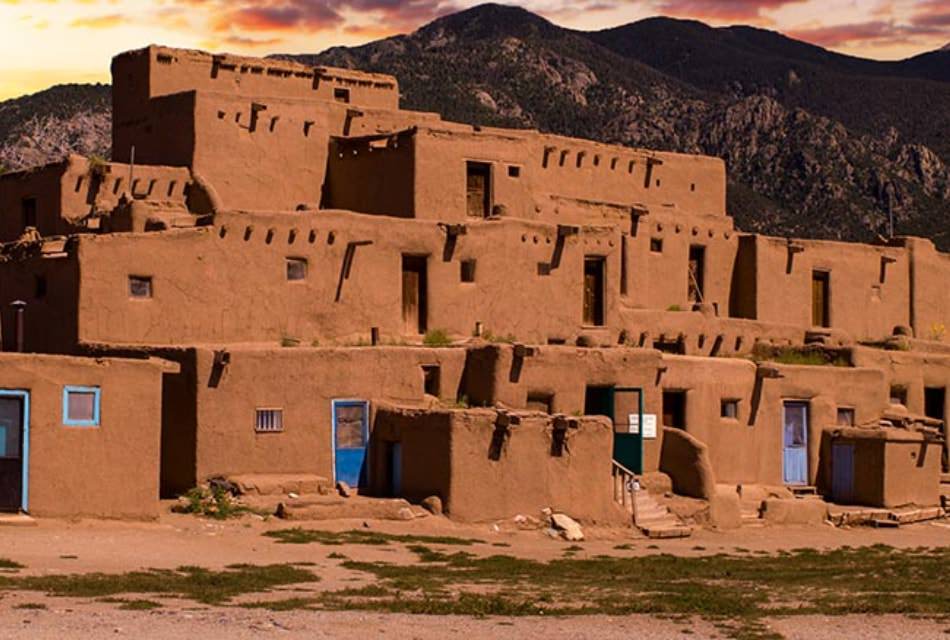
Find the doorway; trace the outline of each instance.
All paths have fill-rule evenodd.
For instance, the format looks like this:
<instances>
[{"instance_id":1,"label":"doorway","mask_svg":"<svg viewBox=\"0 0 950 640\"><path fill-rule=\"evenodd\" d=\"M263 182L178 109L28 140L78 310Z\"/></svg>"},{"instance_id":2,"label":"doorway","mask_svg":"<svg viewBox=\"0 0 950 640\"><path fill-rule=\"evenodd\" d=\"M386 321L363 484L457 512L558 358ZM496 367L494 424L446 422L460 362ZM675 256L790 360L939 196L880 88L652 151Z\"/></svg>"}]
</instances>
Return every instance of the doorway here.
<instances>
[{"instance_id":1,"label":"doorway","mask_svg":"<svg viewBox=\"0 0 950 640\"><path fill-rule=\"evenodd\" d=\"M28 507L28 465L29 443L29 394L25 391L0 390L0 511L26 511Z\"/></svg>"},{"instance_id":2,"label":"doorway","mask_svg":"<svg viewBox=\"0 0 950 640\"><path fill-rule=\"evenodd\" d=\"M345 482L353 487L365 486L367 478L365 466L366 452L369 436L368 432L369 402L362 400L332 400L332 423L334 447L334 466L335 482Z\"/></svg>"},{"instance_id":3,"label":"doorway","mask_svg":"<svg viewBox=\"0 0 950 640\"><path fill-rule=\"evenodd\" d=\"M848 504L853 502L854 450L854 445L849 443L833 443L832 448L832 493L834 501L839 504Z\"/></svg>"},{"instance_id":4,"label":"doorway","mask_svg":"<svg viewBox=\"0 0 950 640\"><path fill-rule=\"evenodd\" d=\"M467 215L474 217L488 218L491 214L491 164L476 162L466 162L467 180Z\"/></svg>"},{"instance_id":5,"label":"doorway","mask_svg":"<svg viewBox=\"0 0 950 640\"><path fill-rule=\"evenodd\" d=\"M663 400L663 425L669 427L681 429L686 429L686 390L664 390L662 398Z\"/></svg>"},{"instance_id":6,"label":"doorway","mask_svg":"<svg viewBox=\"0 0 950 640\"><path fill-rule=\"evenodd\" d=\"M925 387L924 394L925 415L930 418L939 420L943 422L942 428L945 441L942 452L942 460L941 465L944 472L950 470L950 442L947 441L947 437L950 433L948 429L946 417L946 387Z\"/></svg>"},{"instance_id":7,"label":"doorway","mask_svg":"<svg viewBox=\"0 0 950 640\"><path fill-rule=\"evenodd\" d=\"M688 301L692 303L700 303L704 302L704 278L705 256L705 247L701 246L690 246L689 251L688 274Z\"/></svg>"},{"instance_id":8,"label":"doorway","mask_svg":"<svg viewBox=\"0 0 950 640\"><path fill-rule=\"evenodd\" d=\"M600 326L604 325L605 261L603 257L589 257L585 257L584 270L583 324L589 326Z\"/></svg>"},{"instance_id":9,"label":"doorway","mask_svg":"<svg viewBox=\"0 0 950 640\"><path fill-rule=\"evenodd\" d=\"M808 468L807 445L809 414L809 403L804 401L786 401L783 405L783 481L789 485L806 485L808 480Z\"/></svg>"},{"instance_id":10,"label":"doorway","mask_svg":"<svg viewBox=\"0 0 950 640\"><path fill-rule=\"evenodd\" d=\"M816 327L830 327L830 273L826 271L813 271L812 276L812 325Z\"/></svg>"},{"instance_id":11,"label":"doorway","mask_svg":"<svg viewBox=\"0 0 950 640\"><path fill-rule=\"evenodd\" d=\"M643 472L643 396L641 388L605 386L588 386L585 391L585 415L599 415L608 417L614 425L613 460L632 472L638 474Z\"/></svg>"},{"instance_id":12,"label":"doorway","mask_svg":"<svg viewBox=\"0 0 950 640\"><path fill-rule=\"evenodd\" d=\"M402 311L405 334L425 334L427 330L427 257L404 255L402 259Z\"/></svg>"}]
</instances>

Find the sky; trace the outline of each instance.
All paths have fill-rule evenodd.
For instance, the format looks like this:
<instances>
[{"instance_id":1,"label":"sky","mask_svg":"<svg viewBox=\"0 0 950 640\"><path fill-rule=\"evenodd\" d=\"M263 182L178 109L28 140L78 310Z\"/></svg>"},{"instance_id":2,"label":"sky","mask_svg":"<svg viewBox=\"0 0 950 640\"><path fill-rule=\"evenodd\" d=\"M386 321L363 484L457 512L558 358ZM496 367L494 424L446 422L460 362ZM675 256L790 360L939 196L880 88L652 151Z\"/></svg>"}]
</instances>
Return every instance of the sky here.
<instances>
[{"instance_id":1,"label":"sky","mask_svg":"<svg viewBox=\"0 0 950 640\"><path fill-rule=\"evenodd\" d=\"M0 100L26 94L63 82L109 82L109 61L114 54L153 43L253 55L273 53L314 53L334 45L356 45L398 33L406 33L442 15L481 3L476 0L0 0ZM591 30L606 28L657 15L697 19L716 26L748 24L766 28L843 53L884 60L901 59L950 44L950 0L522 0L515 3L568 28Z\"/></svg>"}]
</instances>

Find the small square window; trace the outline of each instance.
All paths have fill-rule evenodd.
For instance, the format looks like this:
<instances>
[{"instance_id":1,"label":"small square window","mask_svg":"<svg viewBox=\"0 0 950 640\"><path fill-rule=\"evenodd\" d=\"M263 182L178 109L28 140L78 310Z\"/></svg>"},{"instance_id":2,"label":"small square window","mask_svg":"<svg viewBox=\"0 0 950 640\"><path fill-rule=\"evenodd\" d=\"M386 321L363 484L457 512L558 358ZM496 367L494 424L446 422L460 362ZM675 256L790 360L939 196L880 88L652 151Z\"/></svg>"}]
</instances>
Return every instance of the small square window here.
<instances>
[{"instance_id":1,"label":"small square window","mask_svg":"<svg viewBox=\"0 0 950 640\"><path fill-rule=\"evenodd\" d=\"M839 407L837 410L837 417L836 424L839 426L854 426L855 422L855 408L849 408Z\"/></svg>"},{"instance_id":2,"label":"small square window","mask_svg":"<svg viewBox=\"0 0 950 640\"><path fill-rule=\"evenodd\" d=\"M100 387L66 386L64 390L63 405L63 424L69 426L100 426Z\"/></svg>"},{"instance_id":3,"label":"small square window","mask_svg":"<svg viewBox=\"0 0 950 640\"><path fill-rule=\"evenodd\" d=\"M650 243L650 251L656 253L662 253L663 249L663 240L660 238L651 238Z\"/></svg>"},{"instance_id":4,"label":"small square window","mask_svg":"<svg viewBox=\"0 0 950 640\"><path fill-rule=\"evenodd\" d=\"M739 400L733 399L725 399L721 401L721 418L738 419Z\"/></svg>"},{"instance_id":5,"label":"small square window","mask_svg":"<svg viewBox=\"0 0 950 640\"><path fill-rule=\"evenodd\" d=\"M152 298L152 278L149 276L129 276L129 294L131 298L143 299Z\"/></svg>"},{"instance_id":6,"label":"small square window","mask_svg":"<svg viewBox=\"0 0 950 640\"><path fill-rule=\"evenodd\" d=\"M308 264L306 259L300 258L287 258L286 263L286 279L289 281L300 281L305 280L307 276Z\"/></svg>"},{"instance_id":7,"label":"small square window","mask_svg":"<svg viewBox=\"0 0 950 640\"><path fill-rule=\"evenodd\" d=\"M255 427L255 431L260 433L283 432L283 410L279 408L256 408Z\"/></svg>"},{"instance_id":8,"label":"small square window","mask_svg":"<svg viewBox=\"0 0 950 640\"><path fill-rule=\"evenodd\" d=\"M507 170L509 177L516 178L520 177L520 167L516 166L509 166Z\"/></svg>"},{"instance_id":9,"label":"small square window","mask_svg":"<svg viewBox=\"0 0 950 640\"><path fill-rule=\"evenodd\" d=\"M350 102L350 90L345 88L334 88L334 99L339 102L348 103Z\"/></svg>"},{"instance_id":10,"label":"small square window","mask_svg":"<svg viewBox=\"0 0 950 640\"><path fill-rule=\"evenodd\" d=\"M475 282L476 261L473 259L460 261L460 276L461 282L467 283L471 283Z\"/></svg>"},{"instance_id":11,"label":"small square window","mask_svg":"<svg viewBox=\"0 0 950 640\"><path fill-rule=\"evenodd\" d=\"M893 404L906 405L907 401L907 388L899 385L895 385L890 387L890 403Z\"/></svg>"}]
</instances>

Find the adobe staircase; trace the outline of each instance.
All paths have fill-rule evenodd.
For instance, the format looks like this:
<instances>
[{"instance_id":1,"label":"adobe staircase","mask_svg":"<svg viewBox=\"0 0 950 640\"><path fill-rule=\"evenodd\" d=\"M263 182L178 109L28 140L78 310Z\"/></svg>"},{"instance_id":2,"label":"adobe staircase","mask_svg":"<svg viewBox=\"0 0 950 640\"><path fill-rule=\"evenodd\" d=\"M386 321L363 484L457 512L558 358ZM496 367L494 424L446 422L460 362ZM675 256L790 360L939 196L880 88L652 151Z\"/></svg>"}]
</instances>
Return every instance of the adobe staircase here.
<instances>
[{"instance_id":1,"label":"adobe staircase","mask_svg":"<svg viewBox=\"0 0 950 640\"><path fill-rule=\"evenodd\" d=\"M631 515L633 524L643 532L650 539L690 537L693 528L684 524L665 506L658 503L646 489L641 488L635 474L616 462L613 462L614 500Z\"/></svg>"}]
</instances>

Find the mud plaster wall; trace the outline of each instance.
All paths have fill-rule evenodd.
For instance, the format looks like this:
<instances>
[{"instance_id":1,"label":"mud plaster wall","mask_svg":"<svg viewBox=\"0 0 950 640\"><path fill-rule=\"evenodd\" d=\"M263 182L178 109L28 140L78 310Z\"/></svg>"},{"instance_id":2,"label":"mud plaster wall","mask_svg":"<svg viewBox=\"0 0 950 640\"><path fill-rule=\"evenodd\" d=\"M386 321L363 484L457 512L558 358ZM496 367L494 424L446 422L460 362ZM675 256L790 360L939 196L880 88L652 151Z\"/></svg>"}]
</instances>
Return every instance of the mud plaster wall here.
<instances>
[{"instance_id":1,"label":"mud plaster wall","mask_svg":"<svg viewBox=\"0 0 950 640\"><path fill-rule=\"evenodd\" d=\"M413 431L435 435L434 440L445 444L439 434L449 431L448 450L439 452L437 457L449 459L448 485L439 486L445 477L444 471L433 475L430 487L413 482L414 495L435 494L443 498L445 511L454 519L465 521L483 521L509 518L519 514L534 515L547 506L583 521L617 523L624 520L624 513L613 503L610 467L612 444L612 428L603 418L577 418L577 428L568 430L566 447L562 457L551 456L552 417L539 414L520 416L520 424L510 426L496 461L489 456L495 429L496 412L489 410L468 410L416 415L412 420L400 420L388 433L392 439ZM402 442L402 468L406 469L428 464L434 453L426 438L417 435ZM388 412L377 415L377 425L386 425Z\"/></svg>"},{"instance_id":2,"label":"mud plaster wall","mask_svg":"<svg viewBox=\"0 0 950 640\"><path fill-rule=\"evenodd\" d=\"M158 514L159 447L161 404L161 366L146 361L98 360L36 355L4 354L0 358L0 388L30 391L29 480L29 510L31 514L46 517L76 517L155 518ZM100 427L72 427L63 425L63 385L98 386L101 391Z\"/></svg>"},{"instance_id":3,"label":"mud plaster wall","mask_svg":"<svg viewBox=\"0 0 950 640\"><path fill-rule=\"evenodd\" d=\"M909 325L909 263L907 254L903 249L838 242L795 240L796 244L805 250L792 254L790 273L788 244L784 239L758 237L756 252L757 319L772 322L784 322L807 327L812 325L812 275L815 270L830 272L830 327L846 331L856 339L879 339L891 334L896 325ZM885 258L894 260L882 269Z\"/></svg>"},{"instance_id":4,"label":"mud plaster wall","mask_svg":"<svg viewBox=\"0 0 950 640\"><path fill-rule=\"evenodd\" d=\"M333 348L228 348L231 360L217 379L213 373L214 351L200 348L197 353L197 476L199 481L213 475L247 473L312 473L333 479L332 399L359 399L371 401L371 412L379 401L421 406L426 401L422 365L438 365L440 369L440 391L444 400L454 402L464 366L465 350L397 347ZM257 408L283 408L283 431L278 433L255 433L255 413Z\"/></svg>"},{"instance_id":5,"label":"mud plaster wall","mask_svg":"<svg viewBox=\"0 0 950 640\"><path fill-rule=\"evenodd\" d=\"M0 330L3 351L14 351L16 347L16 311L10 304L16 300L28 303L24 309L24 349L31 352L69 353L75 350L78 332L78 302L79 276L76 262L68 257L46 257L36 254L22 261L10 262L0 262Z\"/></svg>"},{"instance_id":6,"label":"mud plaster wall","mask_svg":"<svg viewBox=\"0 0 950 640\"><path fill-rule=\"evenodd\" d=\"M918 238L909 238L902 240L909 249L913 259L910 272L910 289L912 293L911 320L916 337L925 340L934 340L946 343L950 342L950 296L947 285L950 280L950 255L937 252L931 241Z\"/></svg>"},{"instance_id":7,"label":"mud plaster wall","mask_svg":"<svg viewBox=\"0 0 950 640\"><path fill-rule=\"evenodd\" d=\"M219 227L161 233L79 237L78 255L81 273L79 338L83 341L167 345L195 342L275 341L291 336L309 344L313 339L368 340L370 327L379 327L383 338L395 340L415 334L416 328L404 326L402 314L402 255L428 256L428 326L464 337L471 336L477 322L496 335L511 335L523 341L546 342L549 336L569 337L580 331L583 312L583 260L586 255L606 257L606 325L616 324L619 256L617 238L605 229L591 228L567 240L560 266L546 276L538 275L538 262L550 261L556 235L554 228L512 221L478 222L459 238L450 260L446 260L446 234L435 223L382 221L375 217L341 213L323 212L250 217L242 214L221 217ZM130 299L128 276L152 276L152 299ZM286 261L289 256L308 260L308 277L302 281L286 281ZM460 282L460 260L477 258L475 283ZM342 277L348 242L373 242L354 248L349 278Z\"/></svg>"}]
</instances>

